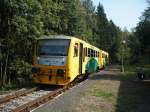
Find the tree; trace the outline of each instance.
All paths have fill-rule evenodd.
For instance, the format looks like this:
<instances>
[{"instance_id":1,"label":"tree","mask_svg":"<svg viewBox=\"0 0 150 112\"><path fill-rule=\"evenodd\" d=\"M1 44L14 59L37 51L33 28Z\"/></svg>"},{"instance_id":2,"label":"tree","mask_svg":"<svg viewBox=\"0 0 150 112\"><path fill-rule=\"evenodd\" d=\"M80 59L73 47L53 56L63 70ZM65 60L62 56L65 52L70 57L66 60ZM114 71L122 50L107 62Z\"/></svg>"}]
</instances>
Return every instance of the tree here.
<instances>
[{"instance_id":1,"label":"tree","mask_svg":"<svg viewBox=\"0 0 150 112\"><path fill-rule=\"evenodd\" d=\"M136 28L135 34L138 38L141 44L141 50L138 52L141 52L141 56L142 54L144 61L145 59L145 63L150 63L150 57L149 59L150 55L150 46L149 41L150 43L150 38L149 34L150 36L150 30L149 32L150 26L150 2L148 1L149 6L148 7L144 12L141 17L140 20L140 22L138 24Z\"/></svg>"},{"instance_id":2,"label":"tree","mask_svg":"<svg viewBox=\"0 0 150 112\"><path fill-rule=\"evenodd\" d=\"M97 22L98 20L97 29L98 27L97 31L99 38L99 47L103 49L108 51L108 49L107 44L108 46L107 41L108 38L107 33L107 29L108 21L106 17L106 14L105 14L103 6L102 6L100 2L97 8Z\"/></svg>"},{"instance_id":3,"label":"tree","mask_svg":"<svg viewBox=\"0 0 150 112\"><path fill-rule=\"evenodd\" d=\"M18 59L28 60L29 63L31 61L31 57L30 53L32 46L32 40L37 37L44 33L43 32L42 26L43 28L43 23L41 20L41 5L38 1L30 0L22 1L24 0L16 0L12 1L8 0L1 0L1 4L2 6L0 12L0 24L2 25L2 29L0 31L0 39L2 44L6 46L5 47L2 53L3 57L1 61L1 74L4 86L8 81L9 83L11 72L10 74L10 69L11 65L14 65L12 60Z\"/></svg>"},{"instance_id":4,"label":"tree","mask_svg":"<svg viewBox=\"0 0 150 112\"><path fill-rule=\"evenodd\" d=\"M61 26L61 15L63 14L61 14L64 9L62 0L40 0L40 1L42 8L42 12L41 14L43 25L44 34L46 35L58 33L61 33L63 28Z\"/></svg>"},{"instance_id":5,"label":"tree","mask_svg":"<svg viewBox=\"0 0 150 112\"><path fill-rule=\"evenodd\" d=\"M108 21L108 20L104 11L104 9L101 3L99 3L99 6L98 4L96 15L97 13L97 27L96 32L97 42L97 46L102 49L108 51L110 53L111 61L114 62L118 62L120 59L121 51L120 53L120 48L121 44L120 44L122 33L122 31L114 24L112 20Z\"/></svg>"},{"instance_id":6,"label":"tree","mask_svg":"<svg viewBox=\"0 0 150 112\"><path fill-rule=\"evenodd\" d=\"M96 32L97 20L96 19L97 17L95 13L95 6L94 6L92 1L90 0L84 0L82 4L83 8L85 11L84 19L85 23L84 37L85 35L86 39L85 40L89 42L91 42L91 44L96 45Z\"/></svg>"},{"instance_id":7,"label":"tree","mask_svg":"<svg viewBox=\"0 0 150 112\"><path fill-rule=\"evenodd\" d=\"M0 44L4 45L1 50L0 61L0 80L3 80L3 85L11 81L11 77L18 77L22 74L23 77L29 67L27 63L31 64L32 56L32 49L34 40L42 35L57 34L61 34L78 37L100 48L101 49L106 50L110 52L112 57L114 56L118 60L119 49L117 49L120 44L118 44L120 40L119 39L121 32L119 28L112 21L108 21L103 7L99 2L96 12L92 0L82 0L82 2L79 0L20 0L0 0Z\"/></svg>"},{"instance_id":8,"label":"tree","mask_svg":"<svg viewBox=\"0 0 150 112\"><path fill-rule=\"evenodd\" d=\"M62 33L68 35L74 36L79 34L80 33L79 29L82 29L79 27L81 27L80 23L81 23L80 6L81 4L79 0L64 0L63 3L63 8L64 6L61 16L61 23Z\"/></svg>"}]
</instances>

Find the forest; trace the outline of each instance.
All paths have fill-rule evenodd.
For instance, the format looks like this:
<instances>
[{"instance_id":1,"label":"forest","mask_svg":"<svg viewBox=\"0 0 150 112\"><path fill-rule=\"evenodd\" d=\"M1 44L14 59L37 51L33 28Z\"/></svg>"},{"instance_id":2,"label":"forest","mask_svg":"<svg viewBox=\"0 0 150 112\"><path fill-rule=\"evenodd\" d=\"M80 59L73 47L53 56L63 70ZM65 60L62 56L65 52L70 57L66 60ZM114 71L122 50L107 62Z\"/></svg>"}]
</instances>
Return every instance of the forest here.
<instances>
[{"instance_id":1,"label":"forest","mask_svg":"<svg viewBox=\"0 0 150 112\"><path fill-rule=\"evenodd\" d=\"M5 86L15 84L17 77L29 78L29 74L31 74L32 61L33 45L35 39L43 35L49 35L60 34L64 35L73 36L84 40L110 53L110 64L121 64L121 58L123 52L124 54L125 64L130 64L135 65L142 64L150 64L150 1L147 1L148 7L145 7L145 9L139 18L139 22L135 28L134 27L130 33L126 28L122 29L113 22L113 20L108 20L108 19L103 6L101 3L96 7L91 0L0 0L0 85ZM121 43L126 40L126 43Z\"/></svg>"}]
</instances>

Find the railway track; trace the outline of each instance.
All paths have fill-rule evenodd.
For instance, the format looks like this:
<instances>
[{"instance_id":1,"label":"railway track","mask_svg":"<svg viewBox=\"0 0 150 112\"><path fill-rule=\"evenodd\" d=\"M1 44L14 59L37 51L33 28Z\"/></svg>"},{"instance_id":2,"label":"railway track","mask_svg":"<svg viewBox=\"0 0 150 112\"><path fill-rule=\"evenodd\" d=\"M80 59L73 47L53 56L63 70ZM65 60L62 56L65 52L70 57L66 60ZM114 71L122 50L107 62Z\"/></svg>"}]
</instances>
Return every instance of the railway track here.
<instances>
[{"instance_id":1,"label":"railway track","mask_svg":"<svg viewBox=\"0 0 150 112\"><path fill-rule=\"evenodd\" d=\"M9 95L3 96L5 97L0 98L0 112L28 112L41 105L47 102L63 92L67 90L80 83L82 81L73 81L75 82L71 83L68 85L64 87L53 90L42 90L37 88L27 89L23 89Z\"/></svg>"},{"instance_id":2,"label":"railway track","mask_svg":"<svg viewBox=\"0 0 150 112\"><path fill-rule=\"evenodd\" d=\"M10 100L11 99L18 98L16 97L22 96L26 94L30 93L36 90L37 88L28 89L24 88L19 90L15 92L14 92L4 95L3 94L0 98L0 106L3 102L4 103Z\"/></svg>"}]
</instances>

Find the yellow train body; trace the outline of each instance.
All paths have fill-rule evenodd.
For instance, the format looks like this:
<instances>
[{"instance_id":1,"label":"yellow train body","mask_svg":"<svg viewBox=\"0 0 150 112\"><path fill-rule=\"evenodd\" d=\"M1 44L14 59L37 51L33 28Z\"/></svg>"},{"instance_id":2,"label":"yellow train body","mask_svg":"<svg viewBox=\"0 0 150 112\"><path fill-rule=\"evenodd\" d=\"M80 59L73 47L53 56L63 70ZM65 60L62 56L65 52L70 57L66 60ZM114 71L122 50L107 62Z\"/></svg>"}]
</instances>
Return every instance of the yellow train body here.
<instances>
[{"instance_id":1,"label":"yellow train body","mask_svg":"<svg viewBox=\"0 0 150 112\"><path fill-rule=\"evenodd\" d=\"M105 67L106 63L105 62L107 56L108 58L108 53L101 50L80 39L73 37L58 35L52 35L50 36L44 36L39 39L37 39L35 46L33 62L33 68L32 72L33 72L32 76L35 83L40 84L60 85L66 85L74 80L77 76L81 75L85 76L89 73L94 72L101 68ZM64 55L60 55L58 52L58 55L50 53L55 51L55 52L60 50L61 52L63 51L67 53ZM61 44L64 43L63 45Z\"/></svg>"}]
</instances>

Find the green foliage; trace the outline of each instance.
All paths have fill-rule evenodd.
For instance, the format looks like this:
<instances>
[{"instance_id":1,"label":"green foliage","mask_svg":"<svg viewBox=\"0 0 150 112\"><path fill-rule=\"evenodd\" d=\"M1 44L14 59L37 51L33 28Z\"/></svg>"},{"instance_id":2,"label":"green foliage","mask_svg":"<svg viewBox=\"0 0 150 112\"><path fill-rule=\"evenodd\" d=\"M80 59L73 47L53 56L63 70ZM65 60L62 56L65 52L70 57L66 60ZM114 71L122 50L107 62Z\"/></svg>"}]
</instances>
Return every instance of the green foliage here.
<instances>
[{"instance_id":1,"label":"green foliage","mask_svg":"<svg viewBox=\"0 0 150 112\"><path fill-rule=\"evenodd\" d=\"M140 48L141 44L139 40L134 34L133 32L132 34L130 34L128 38L129 38L128 45L129 43L130 52L129 50L130 54L130 60L129 58L130 62L131 63L135 63L133 64L138 63L140 62L141 58Z\"/></svg>"},{"instance_id":2,"label":"green foliage","mask_svg":"<svg viewBox=\"0 0 150 112\"><path fill-rule=\"evenodd\" d=\"M0 0L0 43L6 46L2 48L0 56L0 80L3 80L3 86L14 78L12 77L23 77L29 76L30 72L30 67L27 63L31 63L32 58L32 54L33 40L38 37L42 35L57 34L62 34L66 35L75 36L84 40L100 48L109 52L112 59L109 60L115 59L112 61L119 61L120 51L120 44L121 31L112 21L108 21L102 5L100 3L97 8L97 12L92 0L83 0L82 2L79 0L21 0Z\"/></svg>"},{"instance_id":3,"label":"green foliage","mask_svg":"<svg viewBox=\"0 0 150 112\"><path fill-rule=\"evenodd\" d=\"M149 32L150 26L150 3L148 0L148 5L149 5L142 15L140 19L140 21L137 26L135 30L135 34L137 38L140 42L140 48L139 52L140 52L142 58L140 58L144 61L142 62L145 63L149 64L150 62L150 57L149 59L150 55L150 46L149 41L150 43L150 38L149 34L150 36L150 30Z\"/></svg>"},{"instance_id":4,"label":"green foliage","mask_svg":"<svg viewBox=\"0 0 150 112\"><path fill-rule=\"evenodd\" d=\"M83 29L80 27L82 27L81 23L83 22L82 11L81 4L79 0L64 0L63 3L64 8L63 12L61 12L62 14L61 18L62 32L63 34L75 36L79 36L80 33L81 35L81 31L79 30Z\"/></svg>"},{"instance_id":5,"label":"green foliage","mask_svg":"<svg viewBox=\"0 0 150 112\"><path fill-rule=\"evenodd\" d=\"M28 63L23 60L17 59L15 60L14 61L10 63L10 67L9 68L10 72L17 74L16 78L17 77L29 78L28 77L30 74L31 76L31 68L32 66Z\"/></svg>"}]
</instances>

